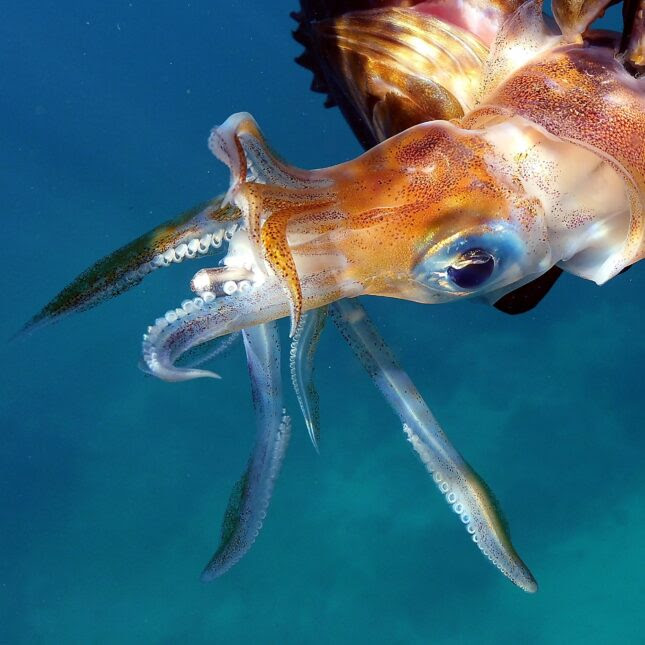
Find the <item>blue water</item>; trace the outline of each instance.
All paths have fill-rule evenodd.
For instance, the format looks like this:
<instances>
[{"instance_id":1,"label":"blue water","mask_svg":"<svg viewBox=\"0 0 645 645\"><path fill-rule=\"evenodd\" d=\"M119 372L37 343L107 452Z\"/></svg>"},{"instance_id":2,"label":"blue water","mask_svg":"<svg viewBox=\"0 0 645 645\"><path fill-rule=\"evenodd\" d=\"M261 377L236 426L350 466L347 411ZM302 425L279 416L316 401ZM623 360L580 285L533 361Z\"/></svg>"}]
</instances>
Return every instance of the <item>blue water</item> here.
<instances>
[{"instance_id":1,"label":"blue water","mask_svg":"<svg viewBox=\"0 0 645 645\"><path fill-rule=\"evenodd\" d=\"M317 365L323 427L321 456L312 451L292 393L286 401L295 418L294 436L264 529L250 554L222 579L205 586L197 578L216 545L229 491L243 469L254 431L247 375L240 347L217 365L225 380L168 384L144 376L137 368L141 334L154 318L186 297L195 263L154 274L143 286L99 308L2 347L0 398L0 643L38 643L448 643L644 643L645 444L642 385L645 266L638 266L602 287L566 275L539 308L519 318L467 303L439 306L372 300L366 304L452 439L495 491L511 524L514 542L541 584L536 596L517 590L483 559L439 495L404 437L399 424L332 327L325 331ZM324 110L321 97L307 91L311 76L291 61L301 48L289 38L294 0L191 2L27 2L6 6L0 26L1 94L0 189L3 225L1 338L8 338L53 295L91 262L184 209L223 190L228 173L206 150L209 128L242 108L253 113L277 150L294 164L315 168L353 157L360 149L337 110Z\"/></svg>"}]
</instances>

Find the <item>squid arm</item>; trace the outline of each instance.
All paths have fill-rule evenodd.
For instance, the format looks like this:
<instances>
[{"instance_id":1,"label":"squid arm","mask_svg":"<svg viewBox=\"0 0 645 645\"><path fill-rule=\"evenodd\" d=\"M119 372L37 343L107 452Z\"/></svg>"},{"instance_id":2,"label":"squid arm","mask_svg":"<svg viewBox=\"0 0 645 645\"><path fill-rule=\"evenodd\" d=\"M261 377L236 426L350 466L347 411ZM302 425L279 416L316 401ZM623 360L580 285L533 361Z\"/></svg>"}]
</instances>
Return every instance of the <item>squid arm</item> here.
<instances>
[{"instance_id":1,"label":"squid arm","mask_svg":"<svg viewBox=\"0 0 645 645\"><path fill-rule=\"evenodd\" d=\"M222 575L240 560L253 544L263 524L275 483L282 465L290 436L291 423L282 406L282 386L280 372L280 350L277 323L271 322L242 331L246 352L257 424L257 434L246 471L233 490L224 517L220 544L202 574L202 581L210 581Z\"/></svg>"},{"instance_id":2,"label":"squid arm","mask_svg":"<svg viewBox=\"0 0 645 645\"><path fill-rule=\"evenodd\" d=\"M366 312L356 299L350 300L345 299L331 304L331 315L337 327L402 423L405 434L433 478L440 491L464 524L467 531L484 555L517 586L528 592L534 592L538 589L536 581L513 547L504 521L486 485L454 448L423 400L420 394L368 317Z\"/></svg>"},{"instance_id":3,"label":"squid arm","mask_svg":"<svg viewBox=\"0 0 645 645\"><path fill-rule=\"evenodd\" d=\"M57 320L66 314L88 310L110 298L120 295L135 286L156 269L214 253L226 245L239 225L240 215L238 208L224 202L224 196L218 196L155 228L98 261L81 274L59 293L23 327L22 334Z\"/></svg>"},{"instance_id":4,"label":"squid arm","mask_svg":"<svg viewBox=\"0 0 645 645\"><path fill-rule=\"evenodd\" d=\"M328 310L327 305L304 314L293 338L290 353L290 370L293 387L301 409L309 436L315 449L319 452L320 423L319 414L319 399L313 379L314 369L314 356L327 318Z\"/></svg>"},{"instance_id":5,"label":"squid arm","mask_svg":"<svg viewBox=\"0 0 645 645\"><path fill-rule=\"evenodd\" d=\"M222 357L228 354L231 349L235 346L242 336L242 332L235 332L226 336L220 337L214 340L194 348L182 356L182 365L190 368L194 368ZM144 372L148 372L144 362L140 367Z\"/></svg>"}]
</instances>

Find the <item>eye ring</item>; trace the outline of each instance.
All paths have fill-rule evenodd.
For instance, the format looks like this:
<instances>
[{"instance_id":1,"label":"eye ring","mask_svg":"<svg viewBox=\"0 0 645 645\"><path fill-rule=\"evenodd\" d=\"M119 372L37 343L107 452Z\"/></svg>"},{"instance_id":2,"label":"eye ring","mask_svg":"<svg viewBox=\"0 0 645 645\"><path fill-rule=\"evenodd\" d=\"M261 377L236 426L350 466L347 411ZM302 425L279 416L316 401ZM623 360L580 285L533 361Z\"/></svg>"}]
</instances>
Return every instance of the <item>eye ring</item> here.
<instances>
[{"instance_id":1,"label":"eye ring","mask_svg":"<svg viewBox=\"0 0 645 645\"><path fill-rule=\"evenodd\" d=\"M471 289L479 287L487 281L493 273L495 266L495 259L493 255L484 249L478 248L473 248L461 253L458 257L457 261L448 267L447 274L451 281L459 287L465 289Z\"/></svg>"}]
</instances>

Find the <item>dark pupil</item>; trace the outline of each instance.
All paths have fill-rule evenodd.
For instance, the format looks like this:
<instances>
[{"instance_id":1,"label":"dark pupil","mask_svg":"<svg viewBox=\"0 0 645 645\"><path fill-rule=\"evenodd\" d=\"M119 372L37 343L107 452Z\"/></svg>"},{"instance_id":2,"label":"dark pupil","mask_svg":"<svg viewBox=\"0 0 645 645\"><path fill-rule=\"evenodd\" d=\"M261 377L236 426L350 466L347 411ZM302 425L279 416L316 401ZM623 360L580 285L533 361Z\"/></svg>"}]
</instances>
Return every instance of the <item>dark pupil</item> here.
<instances>
[{"instance_id":1,"label":"dark pupil","mask_svg":"<svg viewBox=\"0 0 645 645\"><path fill-rule=\"evenodd\" d=\"M449 266L447 271L448 275L453 282L460 287L468 289L480 286L490 277L494 269L495 263L494 258L487 252L481 249L471 249L461 254L458 261L454 266Z\"/></svg>"}]
</instances>

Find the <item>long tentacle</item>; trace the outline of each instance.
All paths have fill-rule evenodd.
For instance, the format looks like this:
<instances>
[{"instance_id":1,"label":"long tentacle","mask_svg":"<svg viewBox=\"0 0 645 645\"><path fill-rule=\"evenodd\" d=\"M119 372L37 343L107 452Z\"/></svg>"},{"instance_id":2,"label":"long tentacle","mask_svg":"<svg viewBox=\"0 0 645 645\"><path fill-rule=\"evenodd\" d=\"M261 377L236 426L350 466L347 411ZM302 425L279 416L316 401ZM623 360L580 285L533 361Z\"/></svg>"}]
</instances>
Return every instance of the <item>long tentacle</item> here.
<instances>
[{"instance_id":1,"label":"long tentacle","mask_svg":"<svg viewBox=\"0 0 645 645\"><path fill-rule=\"evenodd\" d=\"M242 331L247 358L257 422L257 436L246 471L232 492L224 519L220 543L214 555L202 573L202 580L209 581L219 577L240 560L254 543L265 517L276 480L282 464L290 436L290 419L282 409L282 387L280 371L280 350L277 323L271 322Z\"/></svg>"},{"instance_id":2,"label":"long tentacle","mask_svg":"<svg viewBox=\"0 0 645 645\"><path fill-rule=\"evenodd\" d=\"M219 196L182 214L178 217L159 226L100 260L81 274L58 294L23 327L23 332L30 331L37 327L54 321L66 314L87 310L110 298L120 295L138 284L149 274L159 268L216 252L229 241L240 223L241 215L235 206L223 204L224 196Z\"/></svg>"},{"instance_id":3,"label":"long tentacle","mask_svg":"<svg viewBox=\"0 0 645 645\"><path fill-rule=\"evenodd\" d=\"M293 337L290 352L290 369L292 382L305 422L310 438L315 449L319 450L320 425L319 414L319 398L313 381L314 357L328 314L328 307L324 306L306 313L303 317Z\"/></svg>"},{"instance_id":4,"label":"long tentacle","mask_svg":"<svg viewBox=\"0 0 645 645\"><path fill-rule=\"evenodd\" d=\"M355 300L342 300L331 305L332 317L343 336L370 375L380 391L401 420L408 439L433 477L434 482L463 523L480 549L508 578L525 591L532 592L537 591L537 583L515 550L503 520L485 484L451 444L414 385L367 316L366 310Z\"/></svg>"}]
</instances>

